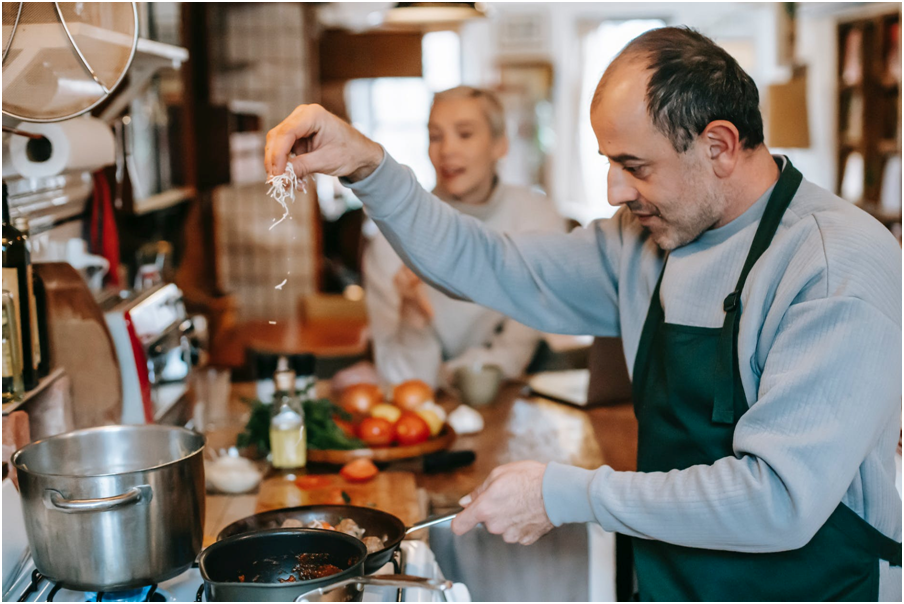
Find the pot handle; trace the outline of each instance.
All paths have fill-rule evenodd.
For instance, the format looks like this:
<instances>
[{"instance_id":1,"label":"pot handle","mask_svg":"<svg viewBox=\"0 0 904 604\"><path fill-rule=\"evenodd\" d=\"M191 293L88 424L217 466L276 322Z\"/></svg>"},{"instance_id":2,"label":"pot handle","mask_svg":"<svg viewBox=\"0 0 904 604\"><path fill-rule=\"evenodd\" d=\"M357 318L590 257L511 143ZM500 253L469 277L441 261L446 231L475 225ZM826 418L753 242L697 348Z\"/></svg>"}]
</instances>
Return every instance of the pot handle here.
<instances>
[{"instance_id":1,"label":"pot handle","mask_svg":"<svg viewBox=\"0 0 904 604\"><path fill-rule=\"evenodd\" d=\"M66 513L94 512L114 510L124 506L137 503L143 500L150 500L152 495L151 487L147 484L131 488L124 494L103 498L77 500L65 498L60 492L52 489L45 489L44 502L47 508Z\"/></svg>"},{"instance_id":2,"label":"pot handle","mask_svg":"<svg viewBox=\"0 0 904 604\"><path fill-rule=\"evenodd\" d=\"M463 509L463 508L452 513L428 519L418 523L413 524L411 527L406 527L405 532L406 536L416 531L431 527L432 526L450 521L456 517Z\"/></svg>"},{"instance_id":3,"label":"pot handle","mask_svg":"<svg viewBox=\"0 0 904 604\"><path fill-rule=\"evenodd\" d=\"M452 589L453 583L447 580L430 579L408 575L372 575L360 577L351 577L330 585L300 595L293 601L298 602L316 602L325 601L324 596L333 591L353 584L359 588L367 585L402 588L422 588L434 591L438 591L442 594L444 601L448 601L448 592Z\"/></svg>"}]
</instances>

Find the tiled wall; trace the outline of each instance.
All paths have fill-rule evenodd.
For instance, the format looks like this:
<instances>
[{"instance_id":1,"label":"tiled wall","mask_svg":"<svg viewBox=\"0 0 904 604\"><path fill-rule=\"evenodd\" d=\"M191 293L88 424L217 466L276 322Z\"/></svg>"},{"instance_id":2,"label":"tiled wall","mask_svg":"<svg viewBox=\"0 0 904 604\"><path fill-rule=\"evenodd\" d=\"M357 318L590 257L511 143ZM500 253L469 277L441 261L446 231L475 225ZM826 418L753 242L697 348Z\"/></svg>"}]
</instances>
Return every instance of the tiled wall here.
<instances>
[{"instance_id":1,"label":"tiled wall","mask_svg":"<svg viewBox=\"0 0 904 604\"><path fill-rule=\"evenodd\" d=\"M217 230L217 248L221 286L239 297L241 319L285 321L297 311L299 298L315 291L315 212L313 195L297 194L294 206L290 205L291 217L269 231L272 220L282 215L281 207L266 195L267 185L261 184L237 184L219 188L214 195ZM276 125L299 104L312 101L307 68L304 15L300 3L219 3L210 5L209 31L211 42L212 102L225 104L231 101L252 101L262 104L264 132ZM286 283L280 291L274 288L285 279Z\"/></svg>"}]
</instances>

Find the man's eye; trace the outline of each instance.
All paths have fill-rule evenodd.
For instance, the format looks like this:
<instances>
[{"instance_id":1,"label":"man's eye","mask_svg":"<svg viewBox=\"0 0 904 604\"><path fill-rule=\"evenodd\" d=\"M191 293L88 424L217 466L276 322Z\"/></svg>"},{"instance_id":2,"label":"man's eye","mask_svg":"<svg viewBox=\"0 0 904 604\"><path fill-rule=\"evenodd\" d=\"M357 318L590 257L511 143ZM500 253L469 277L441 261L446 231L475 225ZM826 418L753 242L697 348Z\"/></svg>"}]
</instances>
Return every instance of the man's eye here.
<instances>
[{"instance_id":1,"label":"man's eye","mask_svg":"<svg viewBox=\"0 0 904 604\"><path fill-rule=\"evenodd\" d=\"M430 135L429 136L429 142L433 143L438 142L442 139L441 135L432 134Z\"/></svg>"},{"instance_id":2,"label":"man's eye","mask_svg":"<svg viewBox=\"0 0 904 604\"><path fill-rule=\"evenodd\" d=\"M472 132L461 132L460 135L461 138L466 139L470 138L473 134Z\"/></svg>"},{"instance_id":3,"label":"man's eye","mask_svg":"<svg viewBox=\"0 0 904 604\"><path fill-rule=\"evenodd\" d=\"M625 166L623 169L627 172L631 174L636 174L638 168Z\"/></svg>"}]
</instances>

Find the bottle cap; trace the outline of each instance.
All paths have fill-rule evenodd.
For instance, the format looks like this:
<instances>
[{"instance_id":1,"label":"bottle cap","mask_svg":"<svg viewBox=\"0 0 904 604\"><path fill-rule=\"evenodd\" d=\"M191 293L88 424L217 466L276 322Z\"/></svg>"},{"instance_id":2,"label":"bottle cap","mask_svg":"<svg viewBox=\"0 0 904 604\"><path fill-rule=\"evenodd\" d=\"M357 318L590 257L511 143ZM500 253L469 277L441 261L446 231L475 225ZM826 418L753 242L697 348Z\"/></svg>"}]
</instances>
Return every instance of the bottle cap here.
<instances>
[{"instance_id":1,"label":"bottle cap","mask_svg":"<svg viewBox=\"0 0 904 604\"><path fill-rule=\"evenodd\" d=\"M278 370L274 375L274 381L276 392L295 392L295 372L291 370Z\"/></svg>"}]
</instances>

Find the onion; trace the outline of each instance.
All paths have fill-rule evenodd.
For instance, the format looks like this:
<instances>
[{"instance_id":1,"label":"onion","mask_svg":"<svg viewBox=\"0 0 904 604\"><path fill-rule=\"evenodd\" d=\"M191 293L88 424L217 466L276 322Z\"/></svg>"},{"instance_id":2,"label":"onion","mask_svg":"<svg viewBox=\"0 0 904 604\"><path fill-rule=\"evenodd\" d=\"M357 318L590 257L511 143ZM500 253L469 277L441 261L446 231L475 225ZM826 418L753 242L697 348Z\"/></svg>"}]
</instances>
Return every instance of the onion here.
<instances>
[{"instance_id":1,"label":"onion","mask_svg":"<svg viewBox=\"0 0 904 604\"><path fill-rule=\"evenodd\" d=\"M421 380L410 380L399 384L394 388L393 395L393 403L404 410L416 411L423 403L434 400L434 393L431 387Z\"/></svg>"},{"instance_id":2,"label":"onion","mask_svg":"<svg viewBox=\"0 0 904 604\"><path fill-rule=\"evenodd\" d=\"M354 415L363 415L368 414L373 406L383 401L383 396L377 384L361 383L347 387L342 393L340 397L340 406L346 411Z\"/></svg>"}]
</instances>

